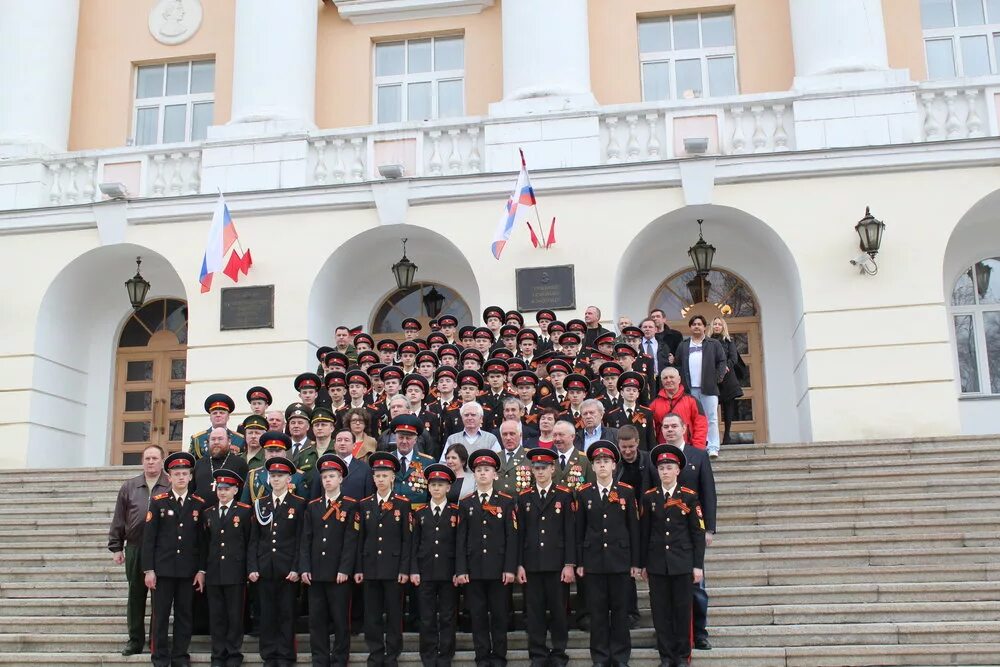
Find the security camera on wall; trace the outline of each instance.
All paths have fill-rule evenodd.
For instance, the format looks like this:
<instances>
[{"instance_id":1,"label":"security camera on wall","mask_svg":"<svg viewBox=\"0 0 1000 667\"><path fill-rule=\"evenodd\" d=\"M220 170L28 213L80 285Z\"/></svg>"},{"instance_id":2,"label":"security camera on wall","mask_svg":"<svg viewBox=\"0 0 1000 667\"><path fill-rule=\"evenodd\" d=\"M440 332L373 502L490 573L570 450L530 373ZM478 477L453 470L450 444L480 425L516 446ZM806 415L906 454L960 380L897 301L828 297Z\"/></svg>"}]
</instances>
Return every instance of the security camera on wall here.
<instances>
[{"instance_id":1,"label":"security camera on wall","mask_svg":"<svg viewBox=\"0 0 1000 667\"><path fill-rule=\"evenodd\" d=\"M877 267L871 257L866 253L862 253L848 261L853 266L858 267L861 273L865 273L871 275L873 271L877 271Z\"/></svg>"}]
</instances>

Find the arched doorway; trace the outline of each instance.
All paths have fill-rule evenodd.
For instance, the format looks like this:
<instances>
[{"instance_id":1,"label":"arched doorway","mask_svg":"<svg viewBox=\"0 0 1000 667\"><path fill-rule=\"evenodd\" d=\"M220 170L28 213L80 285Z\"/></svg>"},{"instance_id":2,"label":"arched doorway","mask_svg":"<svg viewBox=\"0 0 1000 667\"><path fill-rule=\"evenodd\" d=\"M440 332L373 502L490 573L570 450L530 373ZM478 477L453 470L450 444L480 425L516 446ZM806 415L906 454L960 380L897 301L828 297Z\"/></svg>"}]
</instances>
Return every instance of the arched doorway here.
<instances>
[{"instance_id":1,"label":"arched doorway","mask_svg":"<svg viewBox=\"0 0 1000 667\"><path fill-rule=\"evenodd\" d=\"M151 444L158 444L168 452L179 451L183 443L183 424L185 405L185 394L188 314L185 302L175 299L160 299L149 302L129 316L119 336L116 358L111 464L140 464L142 449Z\"/></svg>"},{"instance_id":2,"label":"arched doorway","mask_svg":"<svg viewBox=\"0 0 1000 667\"><path fill-rule=\"evenodd\" d=\"M724 269L715 268L706 276L698 276L693 268L675 273L664 281L654 293L650 303L649 311L659 308L663 310L671 327L687 335L688 329L687 320L695 314L702 314L710 324L715 317L723 317L749 372L741 382L744 395L736 401L736 416L732 425L731 440L735 443L760 443L768 441L766 397L764 381L761 323L757 299L750 287L737 275Z\"/></svg>"},{"instance_id":3,"label":"arched doorway","mask_svg":"<svg viewBox=\"0 0 1000 667\"><path fill-rule=\"evenodd\" d=\"M409 287L395 291L386 297L375 311L368 329L375 337L390 338L400 341L404 339L401 323L406 318L415 318L422 324L421 337L426 337L430 330L429 323L432 318L427 311L424 296L434 287L444 298L439 314L452 314L458 319L459 327L472 324L473 319L471 310L459 293L449 287L435 283L416 283Z\"/></svg>"}]
</instances>

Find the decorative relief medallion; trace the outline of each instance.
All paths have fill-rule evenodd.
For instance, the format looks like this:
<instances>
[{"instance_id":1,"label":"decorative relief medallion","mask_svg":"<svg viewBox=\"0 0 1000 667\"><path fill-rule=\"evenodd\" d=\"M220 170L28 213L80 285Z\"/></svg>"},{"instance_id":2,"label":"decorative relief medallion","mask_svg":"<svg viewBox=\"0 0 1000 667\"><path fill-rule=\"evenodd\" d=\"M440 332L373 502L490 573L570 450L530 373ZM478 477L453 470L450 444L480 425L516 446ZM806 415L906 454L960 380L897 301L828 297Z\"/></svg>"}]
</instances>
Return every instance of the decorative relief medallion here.
<instances>
[{"instance_id":1,"label":"decorative relief medallion","mask_svg":"<svg viewBox=\"0 0 1000 667\"><path fill-rule=\"evenodd\" d=\"M149 31L155 39L163 44L172 45L183 43L192 37L200 27L203 16L203 10L200 0L158 0L149 15Z\"/></svg>"}]
</instances>

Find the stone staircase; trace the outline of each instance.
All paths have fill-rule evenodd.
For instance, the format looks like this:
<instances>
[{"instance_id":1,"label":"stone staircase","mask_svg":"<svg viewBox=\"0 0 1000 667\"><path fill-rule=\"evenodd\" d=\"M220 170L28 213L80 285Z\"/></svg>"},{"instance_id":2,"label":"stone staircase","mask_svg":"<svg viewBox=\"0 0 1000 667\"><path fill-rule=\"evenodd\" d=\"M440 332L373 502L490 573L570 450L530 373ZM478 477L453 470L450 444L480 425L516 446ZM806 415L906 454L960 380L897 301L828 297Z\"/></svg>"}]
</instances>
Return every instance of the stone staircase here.
<instances>
[{"instance_id":1,"label":"stone staircase","mask_svg":"<svg viewBox=\"0 0 1000 667\"><path fill-rule=\"evenodd\" d=\"M804 667L874 665L1000 665L1000 440L993 438L954 438L933 440L730 446L715 465L719 492L719 531L705 567L711 595L710 626L713 651L694 653L694 665L725 667ZM126 658L117 655L125 639L123 568L114 566L104 545L117 487L136 469L100 468L79 470L0 471L0 665L148 664L148 654ZM640 587L641 624L633 633L633 665L658 666L646 591ZM589 664L586 634L572 631L570 656L575 664ZM511 631L511 665L528 665L524 632ZM457 664L472 665L470 636L459 634ZM208 664L207 638L195 637L192 648L195 664ZM416 635L406 635L403 663L419 664ZM246 638L247 664L259 664L256 640ZM365 656L363 641L355 637L351 662L362 665ZM300 665L308 662L308 636L299 635Z\"/></svg>"}]
</instances>

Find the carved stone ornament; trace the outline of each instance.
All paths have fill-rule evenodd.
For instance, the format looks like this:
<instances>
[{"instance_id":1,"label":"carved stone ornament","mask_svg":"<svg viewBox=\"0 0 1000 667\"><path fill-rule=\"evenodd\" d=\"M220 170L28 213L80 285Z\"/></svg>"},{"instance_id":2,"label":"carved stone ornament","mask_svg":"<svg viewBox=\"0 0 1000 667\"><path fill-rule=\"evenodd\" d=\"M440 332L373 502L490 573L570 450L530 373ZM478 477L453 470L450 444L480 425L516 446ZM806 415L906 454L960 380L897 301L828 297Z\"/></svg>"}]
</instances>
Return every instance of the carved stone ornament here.
<instances>
[{"instance_id":1,"label":"carved stone ornament","mask_svg":"<svg viewBox=\"0 0 1000 667\"><path fill-rule=\"evenodd\" d=\"M157 41L167 45L174 45L182 43L191 38L197 31L201 24L203 16L203 9L200 0L158 0L150 12L149 19L149 31Z\"/></svg>"}]
</instances>

